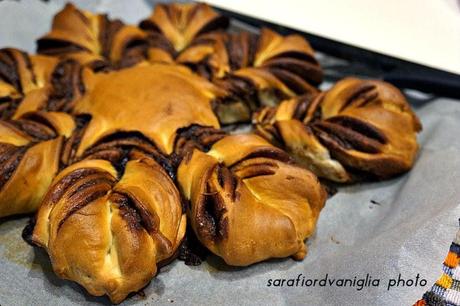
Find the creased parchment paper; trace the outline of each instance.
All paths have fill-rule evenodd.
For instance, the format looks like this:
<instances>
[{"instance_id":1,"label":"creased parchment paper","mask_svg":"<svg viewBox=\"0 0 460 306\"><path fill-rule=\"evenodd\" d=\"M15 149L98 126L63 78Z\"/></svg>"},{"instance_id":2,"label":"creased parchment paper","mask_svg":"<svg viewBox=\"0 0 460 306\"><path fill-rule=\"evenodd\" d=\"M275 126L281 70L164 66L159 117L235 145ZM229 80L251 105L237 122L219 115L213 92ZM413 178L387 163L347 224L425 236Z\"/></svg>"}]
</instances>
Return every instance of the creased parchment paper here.
<instances>
[{"instance_id":1,"label":"creased parchment paper","mask_svg":"<svg viewBox=\"0 0 460 306\"><path fill-rule=\"evenodd\" d=\"M309 241L309 254L303 262L296 262L290 259L271 261L244 268L226 267L217 257L211 257L199 267L189 267L179 260L166 266L144 291L145 297L136 295L126 300L122 305L209 305L213 304L246 305L412 305L432 284L440 275L442 261L457 230L460 198L460 101L434 97L410 99L423 124L423 131L420 135L421 150L413 171L389 181L356 185L340 188L339 193L329 200L321 215L315 237ZM75 283L61 280L54 275L46 253L28 246L20 237L27 218L0 220L0 305L73 305L108 304L108 299L90 296ZM64 1L41 2L37 0L7 1L0 1L0 46L13 46L32 52L36 46L34 40L49 29L53 14L62 7ZM152 1L89 1L75 1L79 7L99 12L107 12L130 23L136 23L150 14ZM298 278L299 274L306 279L323 279L327 274L329 279L360 278L370 277L381 280L379 287L365 287L359 291L358 287L318 286L281 287L267 286L269 280ZM428 283L424 287L395 287L387 291L388 279L397 279L400 273L403 279L415 278L417 274Z\"/></svg>"}]
</instances>

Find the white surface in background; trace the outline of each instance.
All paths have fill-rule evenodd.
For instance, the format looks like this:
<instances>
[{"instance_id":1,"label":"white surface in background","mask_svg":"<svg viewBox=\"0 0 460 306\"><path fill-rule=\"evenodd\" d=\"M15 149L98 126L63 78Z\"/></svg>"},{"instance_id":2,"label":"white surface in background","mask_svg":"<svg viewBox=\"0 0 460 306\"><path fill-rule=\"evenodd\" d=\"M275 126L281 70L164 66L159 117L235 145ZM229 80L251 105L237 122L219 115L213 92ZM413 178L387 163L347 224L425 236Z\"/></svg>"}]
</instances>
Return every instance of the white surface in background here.
<instances>
[{"instance_id":1,"label":"white surface in background","mask_svg":"<svg viewBox=\"0 0 460 306\"><path fill-rule=\"evenodd\" d=\"M0 1L0 48L7 47L16 47L28 52L34 53L36 48L35 40L45 34L50 30L52 18L56 12L60 10L65 3L70 2L77 3L79 8L95 12L106 13L113 18L119 18L128 23L136 24L142 19L150 15L152 6L148 1L104 0L52 0L48 2L37 0L25 0L21 1L11 0Z\"/></svg>"},{"instance_id":2,"label":"white surface in background","mask_svg":"<svg viewBox=\"0 0 460 306\"><path fill-rule=\"evenodd\" d=\"M460 0L388 0L384 1L360 0L289 0L277 1L255 0L206 0L211 4L225 9L313 34L424 65L460 74Z\"/></svg>"}]
</instances>

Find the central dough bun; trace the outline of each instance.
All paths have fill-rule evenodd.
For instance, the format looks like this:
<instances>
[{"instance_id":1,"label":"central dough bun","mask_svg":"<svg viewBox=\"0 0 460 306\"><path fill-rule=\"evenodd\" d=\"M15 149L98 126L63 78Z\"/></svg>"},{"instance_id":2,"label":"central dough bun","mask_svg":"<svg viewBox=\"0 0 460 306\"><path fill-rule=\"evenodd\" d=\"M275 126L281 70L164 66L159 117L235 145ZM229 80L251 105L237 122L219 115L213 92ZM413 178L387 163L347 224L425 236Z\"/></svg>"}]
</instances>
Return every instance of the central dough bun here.
<instances>
[{"instance_id":1,"label":"central dough bun","mask_svg":"<svg viewBox=\"0 0 460 306\"><path fill-rule=\"evenodd\" d=\"M85 76L86 94L75 106L74 111L76 115L86 114L91 116L91 120L84 134L78 151L79 155L103 137L118 132L136 131L148 138L165 154L172 153L177 130L193 125L219 127L218 121L212 110L211 103L216 97L219 91L214 85L194 74L186 67L157 64L140 66L104 74L95 74L89 71Z\"/></svg>"}]
</instances>

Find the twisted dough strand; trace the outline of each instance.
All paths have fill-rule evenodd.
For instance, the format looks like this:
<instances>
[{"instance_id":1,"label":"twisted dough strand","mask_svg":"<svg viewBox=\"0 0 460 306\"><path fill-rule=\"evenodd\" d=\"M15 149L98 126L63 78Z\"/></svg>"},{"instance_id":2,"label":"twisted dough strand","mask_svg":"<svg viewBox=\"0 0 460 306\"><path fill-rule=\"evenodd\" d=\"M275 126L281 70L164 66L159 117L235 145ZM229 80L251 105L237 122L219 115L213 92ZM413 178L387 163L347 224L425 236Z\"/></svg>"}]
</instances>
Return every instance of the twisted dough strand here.
<instances>
[{"instance_id":1,"label":"twisted dough strand","mask_svg":"<svg viewBox=\"0 0 460 306\"><path fill-rule=\"evenodd\" d=\"M187 200L189 199L188 214L192 227L200 241L211 251L224 259L228 265L244 266L270 258L293 256L298 259L303 259L307 253L304 240L312 235L320 211L324 205L326 194L315 176L309 172L292 164L288 156L282 151L272 146L261 138L254 135L226 136L215 143L207 154L195 149L180 165L178 171L178 181Z\"/></svg>"},{"instance_id":2,"label":"twisted dough strand","mask_svg":"<svg viewBox=\"0 0 460 306\"><path fill-rule=\"evenodd\" d=\"M421 130L421 124L400 91L388 83L372 80L361 80L353 78L347 78L339 82L330 89L314 98L308 97L301 97L285 101L276 108L265 108L253 117L259 134L279 146L286 148L296 159L321 177L340 182L350 182L364 175L380 179L385 179L409 170L413 165L418 149L416 133Z\"/></svg>"},{"instance_id":3,"label":"twisted dough strand","mask_svg":"<svg viewBox=\"0 0 460 306\"><path fill-rule=\"evenodd\" d=\"M147 45L146 35L143 31L136 27L123 24L120 20L110 20L107 15L101 14L96 15L86 11L82 11L78 9L72 4L68 3L54 18L51 31L37 41L38 48L37 49L38 53L55 56L67 59L73 59L84 65L88 66L95 70L101 70L113 68L121 68L134 65L144 59Z\"/></svg>"},{"instance_id":4,"label":"twisted dough strand","mask_svg":"<svg viewBox=\"0 0 460 306\"><path fill-rule=\"evenodd\" d=\"M59 169L61 152L65 137L69 136L74 128L74 123L72 117L64 113L44 112L28 113L15 120L0 120L0 217L18 214L28 213L36 211L45 192Z\"/></svg>"}]
</instances>

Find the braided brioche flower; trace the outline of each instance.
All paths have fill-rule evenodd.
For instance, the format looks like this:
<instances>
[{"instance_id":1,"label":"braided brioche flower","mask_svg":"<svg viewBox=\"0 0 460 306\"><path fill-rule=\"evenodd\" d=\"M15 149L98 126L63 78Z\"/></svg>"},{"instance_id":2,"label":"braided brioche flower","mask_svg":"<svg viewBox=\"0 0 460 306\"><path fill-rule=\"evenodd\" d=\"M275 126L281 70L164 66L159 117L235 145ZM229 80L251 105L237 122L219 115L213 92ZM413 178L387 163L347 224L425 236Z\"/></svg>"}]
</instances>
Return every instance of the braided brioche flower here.
<instances>
[{"instance_id":1,"label":"braided brioche flower","mask_svg":"<svg viewBox=\"0 0 460 306\"><path fill-rule=\"evenodd\" d=\"M25 234L30 243L45 249L57 276L80 283L91 295L106 295L115 303L121 302L131 293L142 289L158 272L161 266L173 260L178 254L188 228L207 249L231 265L244 266L271 258L293 257L300 260L307 254L305 240L312 236L327 194L315 175L341 182L349 182L364 174L383 179L408 170L412 167L418 148L415 135L422 127L404 97L396 88L383 82L345 79L326 92L316 89L323 79L322 70L309 43L299 35L282 36L266 28L258 34L225 32L228 20L204 4L162 4L137 27L68 5L56 15L50 32L38 40L38 55L29 55L17 49L0 49L0 217L37 212ZM249 121L257 109L253 120L258 134L230 135L222 125Z\"/></svg>"}]
</instances>

